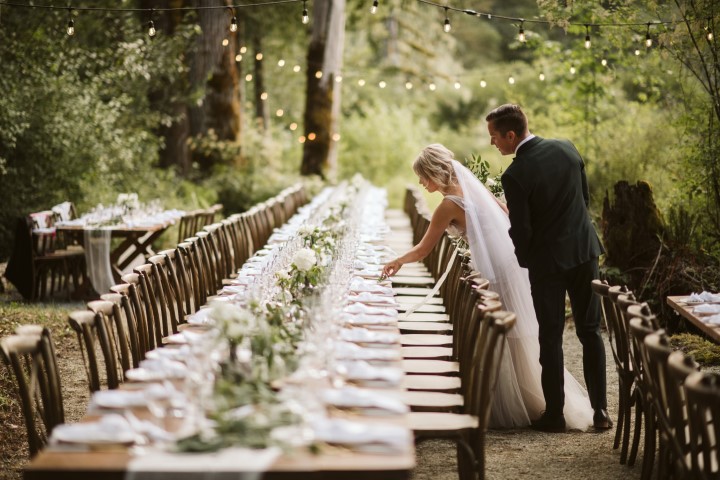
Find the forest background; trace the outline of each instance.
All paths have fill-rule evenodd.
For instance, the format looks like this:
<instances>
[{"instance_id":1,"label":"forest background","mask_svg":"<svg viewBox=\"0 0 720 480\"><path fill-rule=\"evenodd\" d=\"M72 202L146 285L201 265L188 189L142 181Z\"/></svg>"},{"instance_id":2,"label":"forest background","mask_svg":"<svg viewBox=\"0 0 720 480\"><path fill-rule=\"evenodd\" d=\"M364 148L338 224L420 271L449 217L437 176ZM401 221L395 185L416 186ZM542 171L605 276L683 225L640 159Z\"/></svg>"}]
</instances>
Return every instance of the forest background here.
<instances>
[{"instance_id":1,"label":"forest background","mask_svg":"<svg viewBox=\"0 0 720 480\"><path fill-rule=\"evenodd\" d=\"M75 9L43 9L0 6L0 262L10 256L16 218L70 199L82 213L98 203L111 204L120 192L137 192L144 202L159 197L166 206L188 210L220 202L228 214L242 211L303 176L334 182L358 173L387 188L393 205L399 206L406 184L417 182L409 165L427 143L443 142L462 160L480 155L495 176L512 161L490 146L484 117L492 108L508 101L524 106L533 134L572 139L585 159L591 193L591 210L608 249L604 274L627 284L662 310L663 295L720 288L720 170L717 165L720 124L718 45L713 33L718 12L713 0L650 1L453 0L450 10L416 0L381 0L374 15L369 0L315 0L307 2L311 21L301 22L303 2L264 5L235 1L236 9L195 10L189 7L231 5L220 0L122 0L115 7L141 10L132 12L86 11L79 7L109 7L101 0L74 2ZM329 78L318 77L318 46L334 45L339 54ZM327 19L340 14L342 28L328 29ZM465 15L454 8L490 13L484 16ZM151 20L159 33L151 39L146 31ZM442 31L445 20L452 23L450 32ZM238 31L228 30L235 15ZM71 19L76 33L65 33Z\"/></svg>"}]
</instances>

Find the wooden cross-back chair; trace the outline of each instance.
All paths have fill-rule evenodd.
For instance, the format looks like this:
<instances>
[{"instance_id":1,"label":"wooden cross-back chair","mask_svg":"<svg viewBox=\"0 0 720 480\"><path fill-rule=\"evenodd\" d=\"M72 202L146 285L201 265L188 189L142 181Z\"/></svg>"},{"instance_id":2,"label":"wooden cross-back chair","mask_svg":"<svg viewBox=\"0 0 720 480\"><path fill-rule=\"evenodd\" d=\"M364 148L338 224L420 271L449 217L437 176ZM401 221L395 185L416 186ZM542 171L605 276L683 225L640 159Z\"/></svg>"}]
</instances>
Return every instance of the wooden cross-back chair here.
<instances>
[{"instance_id":1,"label":"wooden cross-back chair","mask_svg":"<svg viewBox=\"0 0 720 480\"><path fill-rule=\"evenodd\" d=\"M645 370L647 366L647 356L644 341L647 336L658 331L657 325L645 318L634 317L629 320L629 330L633 364L639 396L641 402L644 421L644 432L643 463L641 475L642 480L649 480L652 476L655 461L657 429L657 419L654 405L655 401L653 388L648 374ZM638 429L639 421L636 425L636 438Z\"/></svg>"},{"instance_id":2,"label":"wooden cross-back chair","mask_svg":"<svg viewBox=\"0 0 720 480\"><path fill-rule=\"evenodd\" d=\"M70 326L76 333L81 352L83 363L88 379L88 386L91 392L100 390L103 385L100 376L101 362L97 351L99 346L102 356L102 361L105 367L105 373L104 383L108 389L117 389L121 381L121 371L118 364L116 351L107 323L102 315L89 310L71 312L68 316L68 322Z\"/></svg>"},{"instance_id":3,"label":"wooden cross-back chair","mask_svg":"<svg viewBox=\"0 0 720 480\"><path fill-rule=\"evenodd\" d=\"M472 385L468 386L463 414L441 412L411 412L408 416L408 422L415 435L416 443L432 439L444 439L454 441L457 447L459 478L484 478L485 466L485 437L499 368L499 361L503 354L507 333L515 324L515 315L510 312L498 311L485 315L480 323L477 339L473 352L472 371L471 375Z\"/></svg>"},{"instance_id":4,"label":"wooden cross-back chair","mask_svg":"<svg viewBox=\"0 0 720 480\"><path fill-rule=\"evenodd\" d=\"M128 321L128 333L130 337L130 341L136 345L138 362L145 358L145 353L154 348L154 337L150 337L147 321L147 314L144 306L141 300L141 295L138 275L133 273L123 276L123 279L126 283L115 285L109 289L113 292L122 295L121 303L122 309Z\"/></svg>"},{"instance_id":5,"label":"wooden cross-back chair","mask_svg":"<svg viewBox=\"0 0 720 480\"><path fill-rule=\"evenodd\" d=\"M689 435L692 455L695 459L694 463L693 477L702 480L715 480L720 479L720 374L712 372L696 372L689 375L684 384L684 389L688 404Z\"/></svg>"},{"instance_id":6,"label":"wooden cross-back chair","mask_svg":"<svg viewBox=\"0 0 720 480\"><path fill-rule=\"evenodd\" d=\"M689 463L690 475L694 475L700 470L699 458L692 454L692 449L689 432L689 423L688 402L684 386L686 380L691 374L699 371L699 366L691 356L685 354L681 351L673 351L667 358L667 375L668 379L667 386L668 415L675 432L675 440L681 450L689 454L685 457L690 459Z\"/></svg>"},{"instance_id":7,"label":"wooden cross-back chair","mask_svg":"<svg viewBox=\"0 0 720 480\"><path fill-rule=\"evenodd\" d=\"M673 351L668 338L663 329L645 337L644 343L646 359L646 374L653 391L653 396L656 418L659 428L660 437L659 461L658 472L660 477L683 479L691 476L690 445L686 434L687 422L683 418L687 412L683 408L681 395L682 387L669 373L669 358Z\"/></svg>"},{"instance_id":8,"label":"wooden cross-back chair","mask_svg":"<svg viewBox=\"0 0 720 480\"><path fill-rule=\"evenodd\" d=\"M64 410L60 376L57 364L54 344L49 329L37 326L31 332L8 336L0 340L0 352L7 367L12 374L23 414L28 437L30 457L34 456L45 444L54 427L64 422Z\"/></svg>"},{"instance_id":9,"label":"wooden cross-back chair","mask_svg":"<svg viewBox=\"0 0 720 480\"><path fill-rule=\"evenodd\" d=\"M119 323L121 327L125 330L127 337L127 343L130 354L130 367L135 368L139 367L139 363L144 359L145 350L140 328L137 319L137 314L131 300L129 291L131 284L120 284L110 287L111 293L101 295L101 300L108 301L113 303L113 320ZM119 330L118 326L115 330Z\"/></svg>"}]
</instances>

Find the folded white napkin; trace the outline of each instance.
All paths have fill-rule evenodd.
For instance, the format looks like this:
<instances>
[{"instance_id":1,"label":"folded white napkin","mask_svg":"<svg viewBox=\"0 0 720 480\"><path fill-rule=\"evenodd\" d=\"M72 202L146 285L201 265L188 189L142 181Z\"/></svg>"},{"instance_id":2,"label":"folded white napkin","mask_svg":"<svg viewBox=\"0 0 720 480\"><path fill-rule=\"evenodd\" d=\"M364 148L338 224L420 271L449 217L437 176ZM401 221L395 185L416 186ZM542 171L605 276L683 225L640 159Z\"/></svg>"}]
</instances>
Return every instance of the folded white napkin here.
<instances>
[{"instance_id":1,"label":"folded white napkin","mask_svg":"<svg viewBox=\"0 0 720 480\"><path fill-rule=\"evenodd\" d=\"M214 325L215 323L211 316L212 309L208 308L204 308L199 310L193 314L192 314L187 317L187 323L193 325Z\"/></svg>"},{"instance_id":2,"label":"folded white napkin","mask_svg":"<svg viewBox=\"0 0 720 480\"><path fill-rule=\"evenodd\" d=\"M355 295L350 295L347 297L348 301L353 302L366 304L370 305L371 304L396 307L398 306L397 302L395 301L394 297L390 296L381 295L369 292L362 292Z\"/></svg>"},{"instance_id":3,"label":"folded white napkin","mask_svg":"<svg viewBox=\"0 0 720 480\"><path fill-rule=\"evenodd\" d=\"M356 277L350 282L349 291L352 293L358 293L367 292L382 295L392 296L393 294L392 288L380 284L373 280L367 280L360 277Z\"/></svg>"},{"instance_id":4,"label":"folded white napkin","mask_svg":"<svg viewBox=\"0 0 720 480\"><path fill-rule=\"evenodd\" d=\"M389 316L382 315L344 314L342 318L347 324L356 326L369 325L375 325L388 326L397 325L397 319Z\"/></svg>"},{"instance_id":5,"label":"folded white napkin","mask_svg":"<svg viewBox=\"0 0 720 480\"><path fill-rule=\"evenodd\" d=\"M368 408L384 410L396 414L404 414L409 411L408 407L399 398L373 390L364 389L348 386L340 389L327 389L322 392L322 399L327 404L339 408Z\"/></svg>"},{"instance_id":6,"label":"folded white napkin","mask_svg":"<svg viewBox=\"0 0 720 480\"><path fill-rule=\"evenodd\" d=\"M398 312L395 308L389 307L374 307L365 305L361 303L353 303L347 306L342 310L345 312L351 314L378 315L382 315L391 317L396 318L398 317Z\"/></svg>"},{"instance_id":7,"label":"folded white napkin","mask_svg":"<svg viewBox=\"0 0 720 480\"><path fill-rule=\"evenodd\" d=\"M716 314L711 316L702 318L702 322L712 325L720 325L720 315Z\"/></svg>"},{"instance_id":8,"label":"folded white napkin","mask_svg":"<svg viewBox=\"0 0 720 480\"><path fill-rule=\"evenodd\" d=\"M399 385L403 378L404 374L402 368L392 367L374 366L363 360L357 360L353 361L344 361L340 363L346 368L346 377L348 380L362 382L374 382L379 381L390 386L395 386Z\"/></svg>"},{"instance_id":9,"label":"folded white napkin","mask_svg":"<svg viewBox=\"0 0 720 480\"><path fill-rule=\"evenodd\" d=\"M400 339L400 334L393 332L385 332L373 331L362 328L348 328L340 330L340 339L348 342L359 343L388 344L388 345L397 344Z\"/></svg>"},{"instance_id":10,"label":"folded white napkin","mask_svg":"<svg viewBox=\"0 0 720 480\"><path fill-rule=\"evenodd\" d=\"M136 434L133 430L128 422L123 416L116 414L109 414L101 417L99 421L95 422L84 422L72 424L63 424L56 426L53 430L51 437L51 443L61 442L66 443L93 444L133 444L136 438Z\"/></svg>"},{"instance_id":11,"label":"folded white napkin","mask_svg":"<svg viewBox=\"0 0 720 480\"><path fill-rule=\"evenodd\" d=\"M184 362L185 360L189 359L191 354L190 349L188 345L183 345L176 348L159 348L149 351L145 355L146 359L155 359L164 358L172 360Z\"/></svg>"},{"instance_id":12,"label":"folded white napkin","mask_svg":"<svg viewBox=\"0 0 720 480\"><path fill-rule=\"evenodd\" d=\"M704 291L700 293L693 293L685 299L686 302L693 303L716 302L720 302L720 294L714 294L710 292Z\"/></svg>"},{"instance_id":13,"label":"folded white napkin","mask_svg":"<svg viewBox=\"0 0 720 480\"><path fill-rule=\"evenodd\" d=\"M709 314L715 314L720 313L720 304L703 304L697 306L693 308L693 313L706 315Z\"/></svg>"},{"instance_id":14,"label":"folded white napkin","mask_svg":"<svg viewBox=\"0 0 720 480\"><path fill-rule=\"evenodd\" d=\"M402 358L400 351L395 349L381 348L363 347L352 342L336 341L334 345L335 357L341 360L355 360L378 361L400 361Z\"/></svg>"},{"instance_id":15,"label":"folded white napkin","mask_svg":"<svg viewBox=\"0 0 720 480\"><path fill-rule=\"evenodd\" d=\"M333 444L340 444L359 449L365 446L375 446L379 448L379 452L386 451L390 453L408 451L412 445L412 436L410 430L401 426L385 424L370 424L355 422L339 418L322 418L315 421L312 426L316 440Z\"/></svg>"}]
</instances>

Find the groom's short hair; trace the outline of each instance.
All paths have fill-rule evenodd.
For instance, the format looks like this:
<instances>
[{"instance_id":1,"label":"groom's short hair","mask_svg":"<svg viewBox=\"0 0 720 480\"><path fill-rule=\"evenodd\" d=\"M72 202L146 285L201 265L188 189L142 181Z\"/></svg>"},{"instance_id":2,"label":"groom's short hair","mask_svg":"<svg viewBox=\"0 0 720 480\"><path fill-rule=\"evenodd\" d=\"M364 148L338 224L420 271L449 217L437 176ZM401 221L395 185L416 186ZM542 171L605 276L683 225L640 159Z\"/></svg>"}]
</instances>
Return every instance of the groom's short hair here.
<instances>
[{"instance_id":1,"label":"groom's short hair","mask_svg":"<svg viewBox=\"0 0 720 480\"><path fill-rule=\"evenodd\" d=\"M520 106L513 104L504 104L491 111L486 117L486 122L492 122L494 128L503 135L512 130L520 138L527 130L527 118Z\"/></svg>"}]
</instances>

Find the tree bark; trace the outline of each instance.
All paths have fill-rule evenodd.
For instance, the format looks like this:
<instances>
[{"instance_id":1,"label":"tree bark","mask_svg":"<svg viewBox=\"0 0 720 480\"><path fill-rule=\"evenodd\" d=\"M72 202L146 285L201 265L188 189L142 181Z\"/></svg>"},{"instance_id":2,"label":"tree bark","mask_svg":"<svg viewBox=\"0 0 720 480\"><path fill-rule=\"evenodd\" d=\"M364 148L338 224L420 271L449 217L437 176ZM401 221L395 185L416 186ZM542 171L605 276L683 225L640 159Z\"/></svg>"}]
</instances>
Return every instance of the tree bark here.
<instances>
[{"instance_id":1,"label":"tree bark","mask_svg":"<svg viewBox=\"0 0 720 480\"><path fill-rule=\"evenodd\" d=\"M306 102L304 118L304 131L306 140L303 146L303 158L301 168L301 175L318 175L325 179L331 153L335 156L332 138L333 130L336 126L339 106L339 96L334 93L336 76L340 74L342 63L342 55L344 44L345 0L318 0L313 3L313 31L308 50L306 75L307 79ZM317 78L317 71L322 73L321 78Z\"/></svg>"},{"instance_id":2,"label":"tree bark","mask_svg":"<svg viewBox=\"0 0 720 480\"><path fill-rule=\"evenodd\" d=\"M253 49L255 54L254 63L254 74L253 78L254 82L255 117L263 131L267 130L269 123L269 115L267 105L267 100L262 100L262 95L265 91L263 60L257 58L257 54L263 52L262 47L262 36L256 29L253 33Z\"/></svg>"},{"instance_id":3,"label":"tree bark","mask_svg":"<svg viewBox=\"0 0 720 480\"><path fill-rule=\"evenodd\" d=\"M236 35L229 31L229 16L227 11L212 9L197 9L198 23L203 33L198 37L195 50L190 63L190 85L192 91L205 89L205 96L198 104L190 106L189 113L190 136L206 135L210 130L214 131L217 140L235 142L240 139L241 114L240 101L238 93L238 78L234 60L236 49ZM195 151L192 158L198 162L203 170L207 171L217 162L224 159L210 157ZM210 6L218 4L210 0L190 0L191 6ZM228 46L221 45L224 39L228 40ZM229 0L225 0L225 4L230 5Z\"/></svg>"}]
</instances>

